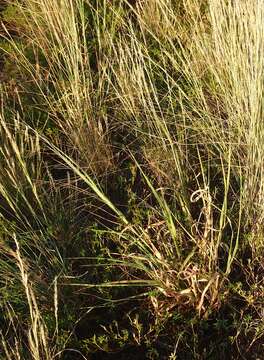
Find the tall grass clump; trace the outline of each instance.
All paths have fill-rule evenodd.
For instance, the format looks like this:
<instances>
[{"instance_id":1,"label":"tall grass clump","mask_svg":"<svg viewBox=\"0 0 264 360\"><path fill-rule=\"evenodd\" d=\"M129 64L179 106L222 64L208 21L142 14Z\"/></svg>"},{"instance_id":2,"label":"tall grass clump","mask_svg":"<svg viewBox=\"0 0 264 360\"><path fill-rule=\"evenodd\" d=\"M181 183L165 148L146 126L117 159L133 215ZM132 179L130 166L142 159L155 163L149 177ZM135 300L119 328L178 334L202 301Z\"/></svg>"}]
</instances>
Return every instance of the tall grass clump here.
<instances>
[{"instance_id":1,"label":"tall grass clump","mask_svg":"<svg viewBox=\"0 0 264 360\"><path fill-rule=\"evenodd\" d=\"M3 224L3 242L10 252L2 260L2 277L7 271L14 280L13 285L3 287L10 296L5 303L13 329L12 342L7 331L2 331L2 342L6 356L19 359L19 346L34 359L79 356L95 358L117 351L126 356L130 347L144 353L144 358L155 359L229 357L250 359L250 350L260 357L263 337L263 196L263 80L264 12L262 1L188 0L99 1L95 0L26 0L9 2L20 13L20 38L14 38L5 22L5 60L14 62L19 70L18 79L25 79L25 84L17 83L13 94L3 87L2 114L0 118L1 154L0 192L3 202L1 217ZM21 307L28 310L28 316L20 321L28 325L27 334L18 335L16 327L22 315ZM21 305L11 301L17 290L22 297ZM45 301L44 296L51 293L51 284L55 284L53 300ZM31 264L32 280L28 274L26 263ZM19 268L20 283L13 270Z\"/></svg>"},{"instance_id":2,"label":"tall grass clump","mask_svg":"<svg viewBox=\"0 0 264 360\"><path fill-rule=\"evenodd\" d=\"M107 80L108 69L100 55L103 48L108 51L106 42L103 38L103 26L102 15L91 12L90 5L82 1L63 1L59 2L49 1L27 1L22 4L16 2L17 6L24 19L24 36L28 45L32 47L34 55L34 63L29 63L27 58L20 54L20 59L26 71L34 83L37 92L42 100L38 107L42 106L48 114L52 127L57 129L61 134L61 147L66 142L73 156L77 156L84 166L99 175L104 170L113 165L111 149L108 145L108 138L111 125L106 111L109 100ZM86 32L91 32L88 39Z\"/></svg>"}]
</instances>

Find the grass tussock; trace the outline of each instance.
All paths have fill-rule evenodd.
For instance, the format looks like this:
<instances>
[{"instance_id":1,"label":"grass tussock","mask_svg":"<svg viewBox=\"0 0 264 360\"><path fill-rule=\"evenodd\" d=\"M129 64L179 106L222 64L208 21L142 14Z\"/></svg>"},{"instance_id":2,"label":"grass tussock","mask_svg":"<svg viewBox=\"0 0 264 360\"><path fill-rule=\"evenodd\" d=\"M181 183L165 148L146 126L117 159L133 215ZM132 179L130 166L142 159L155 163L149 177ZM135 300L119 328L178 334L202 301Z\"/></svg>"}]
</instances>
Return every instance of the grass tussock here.
<instances>
[{"instance_id":1,"label":"grass tussock","mask_svg":"<svg viewBox=\"0 0 264 360\"><path fill-rule=\"evenodd\" d=\"M0 258L1 326L2 357L9 359L110 359L116 357L134 359L208 359L212 358L249 359L261 356L263 337L263 200L264 196L263 143L263 80L264 12L262 1L188 0L99 1L95 0L23 1L9 0L1 13L3 38L0 43L1 112L0 117L0 245L3 250Z\"/></svg>"}]
</instances>

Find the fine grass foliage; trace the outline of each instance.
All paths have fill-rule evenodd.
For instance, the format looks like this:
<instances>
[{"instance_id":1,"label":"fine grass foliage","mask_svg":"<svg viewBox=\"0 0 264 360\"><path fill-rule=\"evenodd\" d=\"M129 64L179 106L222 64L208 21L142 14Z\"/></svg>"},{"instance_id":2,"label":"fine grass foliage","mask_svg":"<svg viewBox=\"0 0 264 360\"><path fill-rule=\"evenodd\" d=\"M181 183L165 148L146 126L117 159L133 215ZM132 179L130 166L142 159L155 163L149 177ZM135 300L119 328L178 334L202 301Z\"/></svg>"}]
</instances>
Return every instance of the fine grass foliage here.
<instances>
[{"instance_id":1,"label":"fine grass foliage","mask_svg":"<svg viewBox=\"0 0 264 360\"><path fill-rule=\"evenodd\" d=\"M1 89L0 142L1 246L3 250L0 261L2 308L6 311L1 329L2 355L9 359L61 359L97 358L117 351L121 357L155 359L240 357L251 359L250 351L260 357L263 338L263 160L263 77L264 11L262 1L188 0L99 1L95 0L25 1L10 0L2 14L4 35L2 45L4 66L0 67Z\"/></svg>"}]
</instances>

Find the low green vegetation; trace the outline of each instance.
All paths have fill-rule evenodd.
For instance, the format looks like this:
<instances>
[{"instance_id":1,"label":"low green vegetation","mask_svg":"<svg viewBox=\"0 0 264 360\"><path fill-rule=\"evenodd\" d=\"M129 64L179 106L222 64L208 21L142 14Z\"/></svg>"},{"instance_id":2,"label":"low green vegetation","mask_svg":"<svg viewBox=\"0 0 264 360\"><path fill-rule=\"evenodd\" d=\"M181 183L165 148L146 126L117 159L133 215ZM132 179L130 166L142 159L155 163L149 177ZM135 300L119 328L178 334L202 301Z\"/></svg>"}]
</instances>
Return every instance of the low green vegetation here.
<instances>
[{"instance_id":1,"label":"low green vegetation","mask_svg":"<svg viewBox=\"0 0 264 360\"><path fill-rule=\"evenodd\" d=\"M1 17L0 64L0 304L0 359L15 360L179 359L262 359L264 332L264 261L264 163L263 91L264 87L264 8L261 0L179 0L7 0L0 4Z\"/></svg>"}]
</instances>

